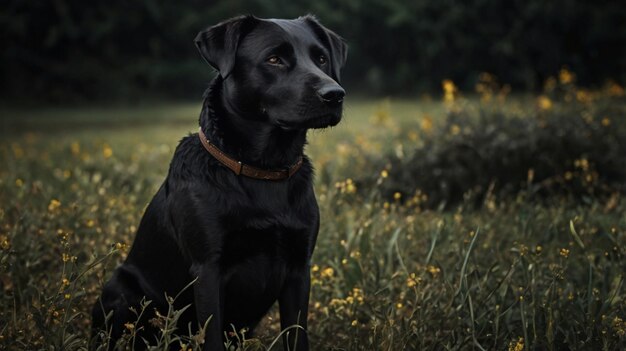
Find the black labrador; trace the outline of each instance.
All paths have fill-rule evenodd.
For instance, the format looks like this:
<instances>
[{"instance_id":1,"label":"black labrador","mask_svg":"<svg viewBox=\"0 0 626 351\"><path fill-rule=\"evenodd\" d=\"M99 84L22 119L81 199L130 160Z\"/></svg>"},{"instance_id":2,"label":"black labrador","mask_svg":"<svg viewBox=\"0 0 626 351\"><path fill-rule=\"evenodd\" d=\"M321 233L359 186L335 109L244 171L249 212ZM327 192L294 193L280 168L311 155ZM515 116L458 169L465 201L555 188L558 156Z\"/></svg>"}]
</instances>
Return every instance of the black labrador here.
<instances>
[{"instance_id":1,"label":"black labrador","mask_svg":"<svg viewBox=\"0 0 626 351\"><path fill-rule=\"evenodd\" d=\"M150 304L134 328L140 337L153 342L160 331L152 318L158 313L166 316L168 308L167 296L178 296L173 305L178 309L188 306L177 322L178 334L188 335L189 325L195 332L207 322L203 350L224 350L224 331L253 328L278 299L282 330L294 325L303 327L291 329L284 346L301 351L308 350L307 319L310 285L310 262L319 229L319 212L313 189L313 169L310 161L303 153L308 129L334 126L341 120L344 91L339 84L340 70L346 61L347 47L342 38L324 27L311 15L293 20L261 19L249 15L224 21L198 34L195 42L205 60L220 72L207 90L200 118L200 132L183 138L176 150L166 179L146 209L128 257L106 284L93 310L94 331L108 330L111 348L137 318L142 299L151 300ZM135 348L144 348L143 342L136 341Z\"/></svg>"}]
</instances>

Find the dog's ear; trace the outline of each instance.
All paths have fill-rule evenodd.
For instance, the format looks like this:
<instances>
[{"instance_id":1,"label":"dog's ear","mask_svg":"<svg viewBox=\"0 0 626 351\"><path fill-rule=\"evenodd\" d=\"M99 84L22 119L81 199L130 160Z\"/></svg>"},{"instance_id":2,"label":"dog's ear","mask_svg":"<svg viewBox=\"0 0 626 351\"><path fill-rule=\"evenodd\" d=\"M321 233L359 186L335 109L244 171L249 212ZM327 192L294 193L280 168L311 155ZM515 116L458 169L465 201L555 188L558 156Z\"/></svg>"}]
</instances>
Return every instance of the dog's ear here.
<instances>
[{"instance_id":1,"label":"dog's ear","mask_svg":"<svg viewBox=\"0 0 626 351\"><path fill-rule=\"evenodd\" d=\"M236 17L229 19L200 32L193 41L205 60L219 72L220 76L224 79L231 73L234 67L237 48L241 38L252 29L252 27L257 20L254 16L249 15Z\"/></svg>"},{"instance_id":2,"label":"dog's ear","mask_svg":"<svg viewBox=\"0 0 626 351\"><path fill-rule=\"evenodd\" d=\"M318 37L327 45L331 55L330 59L333 77L338 83L340 80L340 72L347 60L348 47L344 39L332 31L321 25L313 15L307 15L302 18L313 30Z\"/></svg>"}]
</instances>

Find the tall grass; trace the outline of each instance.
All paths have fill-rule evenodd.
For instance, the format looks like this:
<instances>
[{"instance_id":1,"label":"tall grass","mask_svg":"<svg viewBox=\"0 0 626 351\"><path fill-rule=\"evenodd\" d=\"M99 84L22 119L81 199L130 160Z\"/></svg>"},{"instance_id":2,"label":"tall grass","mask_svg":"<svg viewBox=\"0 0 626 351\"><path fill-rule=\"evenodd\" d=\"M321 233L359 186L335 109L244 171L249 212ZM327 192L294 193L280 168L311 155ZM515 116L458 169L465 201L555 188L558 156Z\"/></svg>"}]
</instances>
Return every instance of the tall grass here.
<instances>
[{"instance_id":1,"label":"tall grass","mask_svg":"<svg viewBox=\"0 0 626 351\"><path fill-rule=\"evenodd\" d=\"M313 134L309 148L318 169L316 188L322 218L320 234L313 262L309 327L313 350L337 350L548 349L618 350L626 347L626 291L624 287L626 226L623 180L604 169L623 172L623 156L610 150L624 150L624 93L614 86L598 92L583 91L563 80L537 98L507 98L501 87L480 90L481 97L463 98L448 84L444 101L436 110L418 113L403 111L413 121L401 122L393 115L394 103L384 102L365 116L358 105L348 109L346 124L356 125L355 118L367 121L353 132L348 129ZM64 131L63 127L21 132L16 136L4 136L0 150L0 280L0 349L15 350L51 349L78 350L105 345L91 338L89 311L114 266L124 259L145 206L164 177L176 139L194 124L183 127L125 129L124 124L110 129ZM526 138L545 138L556 146L537 148L537 156L550 158L560 151L570 156L551 158L552 169L544 175L531 158L514 166L512 175L482 168L465 183L460 175L474 158L452 155L461 141L482 152L489 164L501 167L503 147L511 147L513 155L525 150L516 144ZM280 350L278 311L273 309L253 334L232 332L230 344L243 350ZM200 349L201 334L191 335L186 328L173 329L178 310L152 321L164 331L158 340L147 340L156 348ZM139 343L132 322L120 348ZM542 193L535 188L547 178L560 185ZM579 149L558 144L564 140L586 142L588 132L591 139ZM460 186L447 194L436 184L455 181ZM438 173L432 168L446 160L447 169ZM573 172L570 180L582 186L568 186L566 173ZM544 132L541 120L553 129ZM548 137L562 130L565 136ZM592 182L586 182L586 172L592 175Z\"/></svg>"}]
</instances>

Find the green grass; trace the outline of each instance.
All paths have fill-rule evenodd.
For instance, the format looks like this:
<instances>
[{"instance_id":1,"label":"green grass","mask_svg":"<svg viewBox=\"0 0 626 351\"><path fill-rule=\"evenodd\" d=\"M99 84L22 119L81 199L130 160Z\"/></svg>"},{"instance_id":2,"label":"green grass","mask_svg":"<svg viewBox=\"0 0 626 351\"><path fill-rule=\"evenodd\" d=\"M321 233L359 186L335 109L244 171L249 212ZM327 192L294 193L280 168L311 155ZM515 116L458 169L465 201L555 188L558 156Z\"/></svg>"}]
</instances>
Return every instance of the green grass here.
<instances>
[{"instance_id":1,"label":"green grass","mask_svg":"<svg viewBox=\"0 0 626 351\"><path fill-rule=\"evenodd\" d=\"M307 149L317 168L316 192L321 212L321 228L313 263L309 324L312 350L336 350L547 349L620 350L626 346L626 291L623 280L626 269L626 208L620 192L609 198L597 197L584 202L566 196L536 202L523 193L510 197L486 197L482 207L461 203L443 212L407 203L401 194L394 199L385 198L381 190L398 170L384 170L384 162L423 144L411 138L431 128L447 128L444 115L451 107L438 101L384 99L347 101L345 120L334 129L311 132ZM83 349L89 344L89 311L114 266L123 260L145 207L164 178L173 151L180 137L196 130L200 103L106 109L4 110L0 146L0 300L0 350ZM278 313L274 308L257 329L256 336L242 344L246 350L265 350L279 334ZM534 99L520 96L499 106L512 114L536 109ZM453 107L473 114L485 106L476 99L462 101ZM364 188L357 180L365 175L377 180ZM169 340L175 335L167 332L159 348ZM199 347L193 340L186 340L189 347Z\"/></svg>"}]
</instances>

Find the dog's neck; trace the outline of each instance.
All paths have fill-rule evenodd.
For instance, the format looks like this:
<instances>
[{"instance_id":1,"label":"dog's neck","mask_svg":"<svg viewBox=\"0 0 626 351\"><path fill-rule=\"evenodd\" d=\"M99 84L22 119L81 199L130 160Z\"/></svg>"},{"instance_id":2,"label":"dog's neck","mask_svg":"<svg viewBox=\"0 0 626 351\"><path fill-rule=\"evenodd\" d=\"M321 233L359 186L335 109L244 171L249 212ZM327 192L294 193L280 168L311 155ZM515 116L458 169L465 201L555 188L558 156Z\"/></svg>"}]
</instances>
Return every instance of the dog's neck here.
<instances>
[{"instance_id":1,"label":"dog's neck","mask_svg":"<svg viewBox=\"0 0 626 351\"><path fill-rule=\"evenodd\" d=\"M219 74L211 83L206 92L199 122L203 132L211 143L230 156L245 164L264 169L284 169L296 163L303 154L304 147L306 143L306 130L287 131L273 125L250 118L246 118L233 110L224 106L222 94L223 83Z\"/></svg>"}]
</instances>

